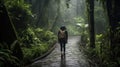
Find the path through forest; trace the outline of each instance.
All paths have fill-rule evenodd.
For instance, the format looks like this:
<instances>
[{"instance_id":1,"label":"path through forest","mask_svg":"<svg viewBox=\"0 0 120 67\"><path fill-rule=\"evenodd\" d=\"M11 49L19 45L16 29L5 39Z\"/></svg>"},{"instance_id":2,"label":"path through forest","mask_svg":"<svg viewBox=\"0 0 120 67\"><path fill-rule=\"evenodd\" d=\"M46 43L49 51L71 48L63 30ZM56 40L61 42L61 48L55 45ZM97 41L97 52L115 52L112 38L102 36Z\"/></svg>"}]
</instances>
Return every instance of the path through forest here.
<instances>
[{"instance_id":1,"label":"path through forest","mask_svg":"<svg viewBox=\"0 0 120 67\"><path fill-rule=\"evenodd\" d=\"M89 63L88 63L86 58L82 52L80 52L78 43L80 40L80 36L71 36L73 37L69 37L68 43L66 45L66 54L65 55L61 55L60 48L60 46L57 42L56 44L56 48L51 52L53 53L51 53L46 57L31 64L29 67L89 67Z\"/></svg>"}]
</instances>

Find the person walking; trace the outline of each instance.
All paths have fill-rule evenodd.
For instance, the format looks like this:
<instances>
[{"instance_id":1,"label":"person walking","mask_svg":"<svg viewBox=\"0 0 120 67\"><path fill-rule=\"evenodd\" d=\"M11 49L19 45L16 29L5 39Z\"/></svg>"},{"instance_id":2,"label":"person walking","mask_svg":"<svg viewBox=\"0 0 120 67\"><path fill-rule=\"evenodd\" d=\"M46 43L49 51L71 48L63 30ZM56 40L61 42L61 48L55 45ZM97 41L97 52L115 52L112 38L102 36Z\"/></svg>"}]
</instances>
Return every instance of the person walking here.
<instances>
[{"instance_id":1,"label":"person walking","mask_svg":"<svg viewBox=\"0 0 120 67\"><path fill-rule=\"evenodd\" d=\"M58 41L60 44L61 55L63 52L64 51L64 54L65 54L65 50L66 50L66 43L68 42L68 33L65 26L61 26L59 31L58 31ZM64 49L64 50L63 50Z\"/></svg>"}]
</instances>

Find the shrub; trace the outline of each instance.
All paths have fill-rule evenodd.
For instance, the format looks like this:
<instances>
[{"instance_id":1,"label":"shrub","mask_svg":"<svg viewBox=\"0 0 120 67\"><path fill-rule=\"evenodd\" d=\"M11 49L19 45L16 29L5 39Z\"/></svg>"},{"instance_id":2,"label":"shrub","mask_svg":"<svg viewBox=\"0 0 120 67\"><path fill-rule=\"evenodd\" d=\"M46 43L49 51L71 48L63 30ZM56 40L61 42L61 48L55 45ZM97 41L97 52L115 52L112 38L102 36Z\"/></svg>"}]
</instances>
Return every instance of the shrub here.
<instances>
[{"instance_id":1,"label":"shrub","mask_svg":"<svg viewBox=\"0 0 120 67\"><path fill-rule=\"evenodd\" d=\"M40 56L48 51L53 45L53 44L57 39L53 32L52 32L48 30L47 31L43 29L39 28L36 28L30 27L28 28L24 31L23 32L20 38L22 40L19 40L23 43L22 47L23 46L22 48L24 56L24 58L23 62L26 64L30 63L31 61L32 60Z\"/></svg>"}]
</instances>

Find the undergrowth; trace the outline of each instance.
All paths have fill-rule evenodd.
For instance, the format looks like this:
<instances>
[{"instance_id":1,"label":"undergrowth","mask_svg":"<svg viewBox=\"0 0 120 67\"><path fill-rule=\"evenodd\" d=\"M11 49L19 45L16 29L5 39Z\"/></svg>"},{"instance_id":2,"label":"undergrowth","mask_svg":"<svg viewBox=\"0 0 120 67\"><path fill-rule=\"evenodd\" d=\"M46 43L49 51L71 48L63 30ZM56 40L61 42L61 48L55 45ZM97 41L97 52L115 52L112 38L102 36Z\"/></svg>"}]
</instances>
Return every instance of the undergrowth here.
<instances>
[{"instance_id":1,"label":"undergrowth","mask_svg":"<svg viewBox=\"0 0 120 67\"><path fill-rule=\"evenodd\" d=\"M21 33L23 34L20 34L21 38L20 36L20 40L22 44L21 47L22 45L22 49L24 56L24 61L23 59L24 64L28 64L31 63L32 60L42 55L48 51L48 49L49 51L52 46L53 48L53 45L56 41L57 39L53 32L39 28L36 28L30 27L28 28Z\"/></svg>"}]
</instances>

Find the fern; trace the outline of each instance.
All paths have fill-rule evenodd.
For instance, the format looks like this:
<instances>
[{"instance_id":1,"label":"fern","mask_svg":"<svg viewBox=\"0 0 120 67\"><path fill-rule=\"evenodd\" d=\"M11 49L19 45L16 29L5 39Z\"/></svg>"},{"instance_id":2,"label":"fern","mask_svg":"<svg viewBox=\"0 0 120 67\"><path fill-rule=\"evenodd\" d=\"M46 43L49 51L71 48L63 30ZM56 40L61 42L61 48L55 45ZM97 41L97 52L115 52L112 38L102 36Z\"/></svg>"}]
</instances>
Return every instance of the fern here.
<instances>
[{"instance_id":1,"label":"fern","mask_svg":"<svg viewBox=\"0 0 120 67\"><path fill-rule=\"evenodd\" d=\"M8 49L4 48L5 46L3 47L4 44L0 44L1 47L1 49L0 49L0 67L9 67L9 66L12 66L12 67L19 67L20 66L20 62L18 58L12 55L12 51ZM15 45L13 44L13 45ZM7 45L6 46L7 46Z\"/></svg>"}]
</instances>

